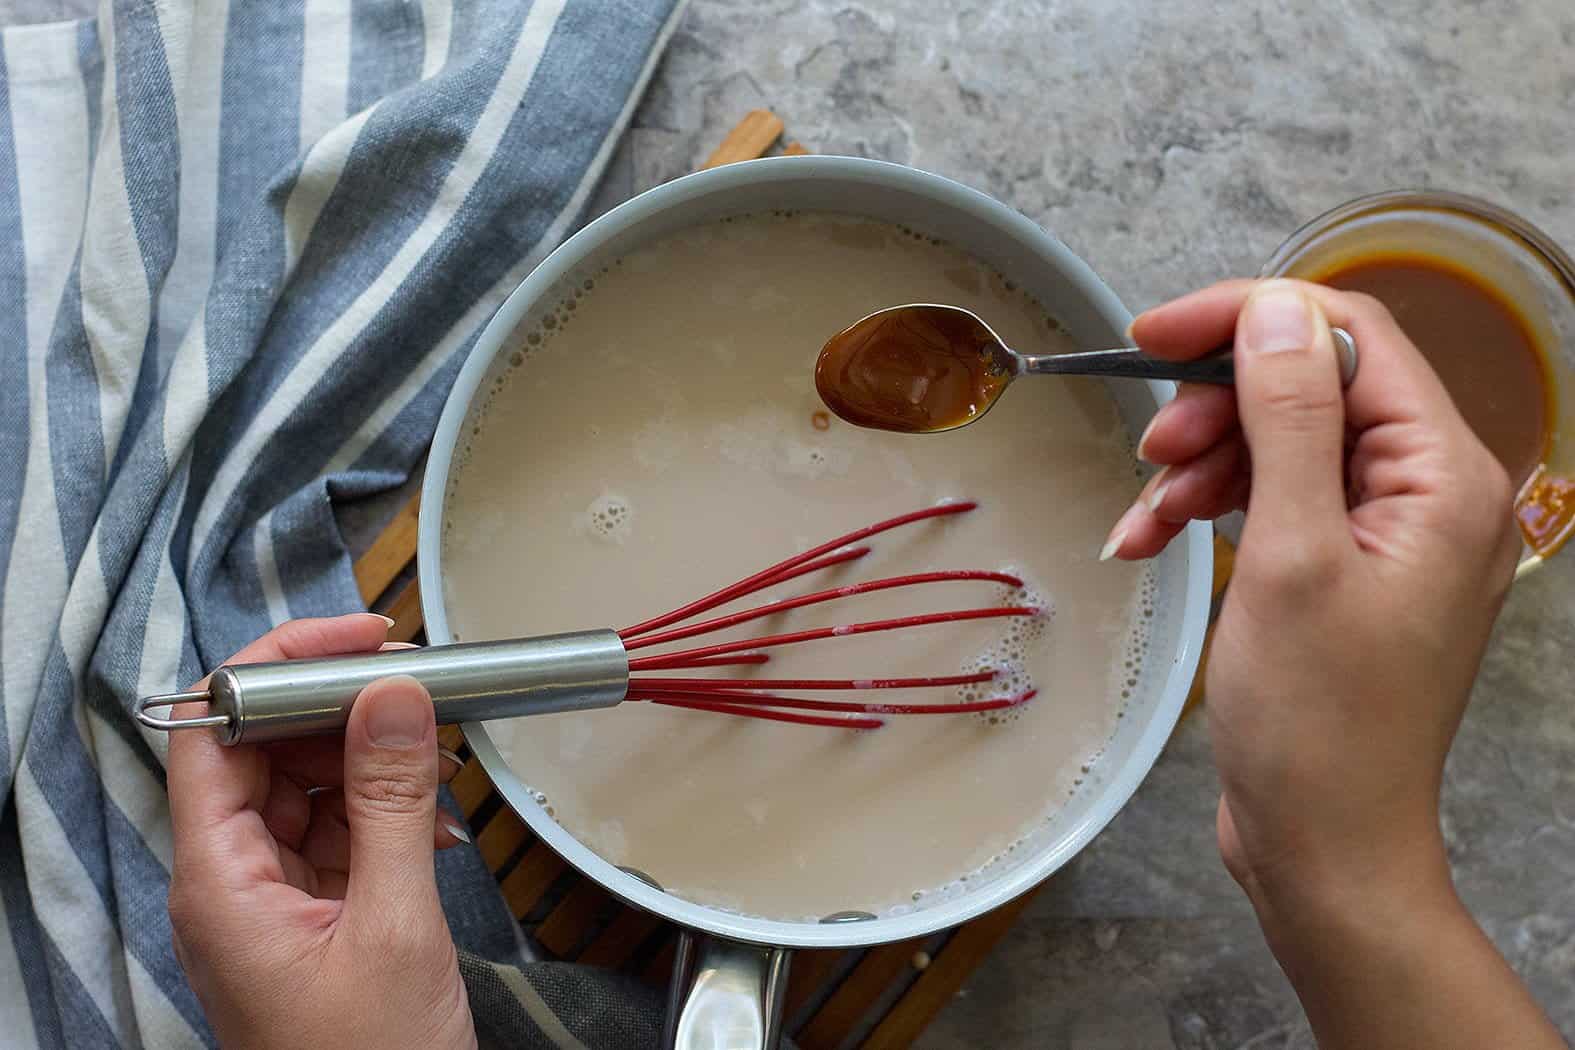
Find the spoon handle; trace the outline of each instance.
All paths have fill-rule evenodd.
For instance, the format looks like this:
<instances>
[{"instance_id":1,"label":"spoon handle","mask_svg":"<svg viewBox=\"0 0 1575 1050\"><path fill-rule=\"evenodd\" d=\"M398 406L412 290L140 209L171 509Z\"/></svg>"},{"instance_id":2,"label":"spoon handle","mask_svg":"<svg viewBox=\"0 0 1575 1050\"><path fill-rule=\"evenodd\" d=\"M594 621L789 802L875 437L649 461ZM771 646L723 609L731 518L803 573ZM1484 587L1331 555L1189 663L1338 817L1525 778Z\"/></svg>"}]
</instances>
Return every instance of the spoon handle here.
<instances>
[{"instance_id":1,"label":"spoon handle","mask_svg":"<svg viewBox=\"0 0 1575 1050\"><path fill-rule=\"evenodd\" d=\"M1234 384L1234 361L1231 347L1227 346L1213 354L1189 361L1169 361L1151 357L1134 348L1126 348L1057 355L1020 355L1021 371L1028 374L1068 374L1167 380L1223 385ZM1332 329L1341 370L1342 385L1349 386L1357 371L1357 352L1353 338L1342 329Z\"/></svg>"}]
</instances>

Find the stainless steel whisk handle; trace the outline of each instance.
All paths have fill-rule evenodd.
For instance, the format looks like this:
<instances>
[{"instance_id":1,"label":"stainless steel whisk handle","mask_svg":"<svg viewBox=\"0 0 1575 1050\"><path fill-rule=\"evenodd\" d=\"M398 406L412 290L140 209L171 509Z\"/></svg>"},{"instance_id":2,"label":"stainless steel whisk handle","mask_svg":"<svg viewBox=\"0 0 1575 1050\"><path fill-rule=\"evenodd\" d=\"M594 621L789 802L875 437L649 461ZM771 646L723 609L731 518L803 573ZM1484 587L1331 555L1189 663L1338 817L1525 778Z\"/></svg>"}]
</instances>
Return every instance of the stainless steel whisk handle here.
<instances>
[{"instance_id":1,"label":"stainless steel whisk handle","mask_svg":"<svg viewBox=\"0 0 1575 1050\"><path fill-rule=\"evenodd\" d=\"M614 706L625 698L629 681L628 656L616 631L596 630L514 640L470 643L272 663L226 665L213 673L206 690L153 696L140 699L134 713L140 724L160 730L212 727L223 744L258 743L342 732L356 696L378 679L407 675L420 681L431 694L438 725ZM180 719L160 718L148 712L153 708L192 701L207 702L207 716Z\"/></svg>"}]
</instances>

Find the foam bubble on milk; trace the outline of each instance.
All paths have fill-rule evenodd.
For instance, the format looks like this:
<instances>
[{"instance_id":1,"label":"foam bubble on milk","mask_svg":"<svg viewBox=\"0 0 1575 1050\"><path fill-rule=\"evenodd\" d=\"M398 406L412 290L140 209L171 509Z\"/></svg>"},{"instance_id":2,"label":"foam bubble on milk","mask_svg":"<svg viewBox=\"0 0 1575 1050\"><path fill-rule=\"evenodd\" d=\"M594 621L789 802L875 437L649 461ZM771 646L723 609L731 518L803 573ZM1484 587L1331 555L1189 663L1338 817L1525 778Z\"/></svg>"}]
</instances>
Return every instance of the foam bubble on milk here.
<instances>
[{"instance_id":1,"label":"foam bubble on milk","mask_svg":"<svg viewBox=\"0 0 1575 1050\"><path fill-rule=\"evenodd\" d=\"M1055 612L1055 604L1049 592L1029 577L1020 566L1004 566L999 571L1023 581L1020 586L1002 585L999 589L997 605L1001 607L1022 607L1040 610L1036 615L1005 617L995 641L961 663L962 674L973 674L988 670L995 671L995 677L987 682L958 686L956 698L959 702L973 702L990 699L1019 697L1035 689L1035 682L1026 665L1030 651L1043 642ZM974 717L984 724L992 726L1009 725L1020 717L1021 707L1013 707L976 713Z\"/></svg>"},{"instance_id":2,"label":"foam bubble on milk","mask_svg":"<svg viewBox=\"0 0 1575 1050\"><path fill-rule=\"evenodd\" d=\"M1120 665L1112 669L1112 691L1120 696L1122 709L1117 712L1117 719L1124 718L1126 704L1138 693L1145 672L1157 613L1158 583L1153 565L1148 563L1143 570Z\"/></svg>"},{"instance_id":3,"label":"foam bubble on milk","mask_svg":"<svg viewBox=\"0 0 1575 1050\"><path fill-rule=\"evenodd\" d=\"M788 442L785 447L781 467L782 472L791 477L815 480L827 475L838 476L846 473L853 457L847 450L793 442Z\"/></svg>"},{"instance_id":4,"label":"foam bubble on milk","mask_svg":"<svg viewBox=\"0 0 1575 1050\"><path fill-rule=\"evenodd\" d=\"M618 493L610 490L604 490L582 513L574 515L571 523L575 530L603 541L619 544L626 542L632 532L632 512L629 499Z\"/></svg>"},{"instance_id":5,"label":"foam bubble on milk","mask_svg":"<svg viewBox=\"0 0 1575 1050\"><path fill-rule=\"evenodd\" d=\"M512 732L509 726L510 720L487 722L488 733L506 754L505 742L512 739ZM524 790L532 801L542 808L548 817L556 818L555 808L550 804L549 797L546 793L527 784L521 784Z\"/></svg>"}]
</instances>

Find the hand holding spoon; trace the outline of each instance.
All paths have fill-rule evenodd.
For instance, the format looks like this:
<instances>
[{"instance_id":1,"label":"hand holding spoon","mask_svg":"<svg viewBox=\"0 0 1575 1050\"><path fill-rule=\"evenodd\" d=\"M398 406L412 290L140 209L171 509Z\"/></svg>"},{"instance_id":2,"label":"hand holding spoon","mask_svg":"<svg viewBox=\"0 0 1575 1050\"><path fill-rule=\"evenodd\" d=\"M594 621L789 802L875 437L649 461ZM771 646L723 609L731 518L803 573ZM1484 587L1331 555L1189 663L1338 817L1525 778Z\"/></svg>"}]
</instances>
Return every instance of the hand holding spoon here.
<instances>
[{"instance_id":1,"label":"hand holding spoon","mask_svg":"<svg viewBox=\"0 0 1575 1050\"><path fill-rule=\"evenodd\" d=\"M816 388L828 408L845 420L859 426L909 433L931 433L955 429L977 420L991 408L1014 378L1027 374L1087 375L1222 384L1234 383L1234 362L1229 347L1199 360L1182 362L1153 359L1134 347L1055 355L1024 355L1009 348L981 318L966 309L945 305L915 304L885 309L869 315L826 342L815 366ZM1344 385L1349 385L1357 370L1357 350L1351 335L1338 327L1333 330Z\"/></svg>"}]
</instances>

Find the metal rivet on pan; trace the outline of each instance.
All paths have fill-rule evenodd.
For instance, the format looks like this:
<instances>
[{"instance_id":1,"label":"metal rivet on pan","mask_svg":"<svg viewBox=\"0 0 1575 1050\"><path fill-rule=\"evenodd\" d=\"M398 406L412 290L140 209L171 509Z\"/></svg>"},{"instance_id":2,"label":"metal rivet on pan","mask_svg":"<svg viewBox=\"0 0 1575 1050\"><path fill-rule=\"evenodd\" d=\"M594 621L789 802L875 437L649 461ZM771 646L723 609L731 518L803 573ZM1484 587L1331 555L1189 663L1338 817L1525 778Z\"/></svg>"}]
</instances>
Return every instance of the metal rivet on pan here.
<instances>
[{"instance_id":1,"label":"metal rivet on pan","mask_svg":"<svg viewBox=\"0 0 1575 1050\"><path fill-rule=\"evenodd\" d=\"M641 870L625 866L619 866L620 870L656 890L666 892L659 882L649 875Z\"/></svg>"},{"instance_id":2,"label":"metal rivet on pan","mask_svg":"<svg viewBox=\"0 0 1575 1050\"><path fill-rule=\"evenodd\" d=\"M823 924L836 924L872 920L876 918L874 914L863 911L854 911L850 910L833 913L824 917L818 921Z\"/></svg>"}]
</instances>

